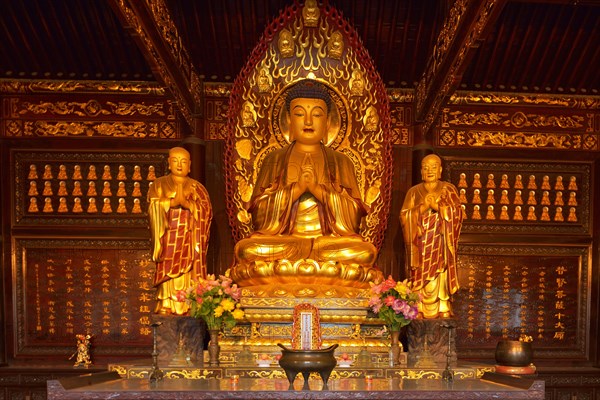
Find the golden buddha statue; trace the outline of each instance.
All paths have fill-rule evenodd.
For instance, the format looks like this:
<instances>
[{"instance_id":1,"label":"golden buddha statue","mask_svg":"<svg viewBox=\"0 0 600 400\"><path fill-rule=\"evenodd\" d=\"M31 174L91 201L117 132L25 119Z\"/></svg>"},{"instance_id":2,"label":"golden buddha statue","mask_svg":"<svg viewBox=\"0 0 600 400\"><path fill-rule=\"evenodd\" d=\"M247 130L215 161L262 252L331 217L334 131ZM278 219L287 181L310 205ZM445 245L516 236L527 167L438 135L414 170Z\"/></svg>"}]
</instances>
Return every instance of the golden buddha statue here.
<instances>
[{"instance_id":1,"label":"golden buddha statue","mask_svg":"<svg viewBox=\"0 0 600 400\"><path fill-rule=\"evenodd\" d=\"M157 289L156 295L157 301L155 313L182 315L188 311L188 306L185 301L178 301L177 296L178 291L187 289L195 281L206 276L206 256L212 216L212 210L208 193L202 184L188 176L191 164L189 152L182 147L174 147L169 152L168 162L170 174L156 179L150 187L148 193L148 212L152 243L152 260L157 264L154 279L154 285Z\"/></svg>"},{"instance_id":2,"label":"golden buddha statue","mask_svg":"<svg viewBox=\"0 0 600 400\"><path fill-rule=\"evenodd\" d=\"M440 180L442 169L441 160L437 155L431 154L423 158L421 165L421 172L423 182L410 188L406 195L402 208L400 217L403 230L407 259L407 266L410 272L413 289L422 295L422 301L419 305L419 313L426 318L447 318L452 316L451 297L459 288L456 260L458 240L463 220L463 212L456 187L450 183ZM479 208L475 206L473 219L480 219L479 215L475 216L475 211L479 212Z\"/></svg>"},{"instance_id":3,"label":"golden buddha statue","mask_svg":"<svg viewBox=\"0 0 600 400\"><path fill-rule=\"evenodd\" d=\"M252 217L253 233L236 244L234 252L235 264L231 271L231 278L241 286L273 285L288 284L304 286L309 285L326 285L359 288L368 288L370 281L383 278L381 272L373 266L377 256L377 249L359 234L361 221L368 211L368 207L362 200L353 165L350 159L342 153L325 146L324 141L330 125L329 115L331 104L330 96L325 86L316 81L306 80L294 85L288 92L286 98L290 143L266 156L259 171L248 209Z\"/></svg>"}]
</instances>

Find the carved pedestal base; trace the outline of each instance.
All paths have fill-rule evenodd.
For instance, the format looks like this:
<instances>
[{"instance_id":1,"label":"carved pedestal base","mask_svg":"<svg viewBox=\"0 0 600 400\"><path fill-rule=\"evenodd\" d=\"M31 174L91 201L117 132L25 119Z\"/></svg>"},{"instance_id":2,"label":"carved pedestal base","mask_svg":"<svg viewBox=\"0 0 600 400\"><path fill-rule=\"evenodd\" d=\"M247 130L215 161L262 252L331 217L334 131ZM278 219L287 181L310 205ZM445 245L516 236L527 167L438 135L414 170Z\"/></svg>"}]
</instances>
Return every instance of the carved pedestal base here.
<instances>
[{"instance_id":1,"label":"carved pedestal base","mask_svg":"<svg viewBox=\"0 0 600 400\"><path fill-rule=\"evenodd\" d=\"M417 319L410 323L407 328L407 332L409 352L408 363L409 367L415 366L421 359L427 358L438 366L444 367L447 361L448 345L448 329L441 325L446 324L456 327L456 321L453 319ZM456 366L457 362L455 333L457 331L453 328L450 340L450 366Z\"/></svg>"},{"instance_id":2,"label":"carved pedestal base","mask_svg":"<svg viewBox=\"0 0 600 400\"><path fill-rule=\"evenodd\" d=\"M204 322L195 318L184 316L162 315L152 315L152 322L162 322L161 326L157 328L157 345L159 353L159 361L161 365L165 365L169 363L176 354L180 340L183 349L193 363L202 363L203 359L204 339L206 332L206 326Z\"/></svg>"}]
</instances>

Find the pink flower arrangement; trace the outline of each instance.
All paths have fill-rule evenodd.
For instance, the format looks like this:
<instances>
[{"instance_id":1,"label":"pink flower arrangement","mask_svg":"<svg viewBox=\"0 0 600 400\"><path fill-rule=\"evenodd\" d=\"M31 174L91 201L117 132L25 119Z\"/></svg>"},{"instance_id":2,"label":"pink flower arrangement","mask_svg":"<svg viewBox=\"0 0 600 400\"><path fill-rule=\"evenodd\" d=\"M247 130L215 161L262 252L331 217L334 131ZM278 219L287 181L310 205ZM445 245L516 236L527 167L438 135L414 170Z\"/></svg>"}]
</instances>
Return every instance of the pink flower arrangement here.
<instances>
[{"instance_id":1,"label":"pink flower arrangement","mask_svg":"<svg viewBox=\"0 0 600 400\"><path fill-rule=\"evenodd\" d=\"M184 291L179 291L177 295L178 301L187 301L190 305L190 316L203 319L206 323L209 330L220 329L224 327L230 329L234 327L238 321L244 318L244 313L239 302L241 295L241 291L231 279L222 275L217 279L214 275L208 275L206 279L201 279L194 285Z\"/></svg>"},{"instance_id":2,"label":"pink flower arrangement","mask_svg":"<svg viewBox=\"0 0 600 400\"><path fill-rule=\"evenodd\" d=\"M418 316L418 305L421 300L420 293L412 292L410 283L405 280L401 282L396 282L390 275L387 279L380 283L371 285L372 296L369 301L369 305L374 312L384 321L391 331L397 331L402 327L407 325Z\"/></svg>"}]
</instances>

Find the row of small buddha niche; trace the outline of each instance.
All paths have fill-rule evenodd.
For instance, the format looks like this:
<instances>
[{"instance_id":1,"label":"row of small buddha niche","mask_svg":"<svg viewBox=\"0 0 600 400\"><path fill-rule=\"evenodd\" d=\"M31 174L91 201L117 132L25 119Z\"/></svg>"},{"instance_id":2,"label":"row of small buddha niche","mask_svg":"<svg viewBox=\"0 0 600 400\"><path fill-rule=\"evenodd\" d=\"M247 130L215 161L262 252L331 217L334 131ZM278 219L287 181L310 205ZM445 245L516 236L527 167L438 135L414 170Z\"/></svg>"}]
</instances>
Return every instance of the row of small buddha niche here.
<instances>
[{"instance_id":1,"label":"row of small buddha niche","mask_svg":"<svg viewBox=\"0 0 600 400\"><path fill-rule=\"evenodd\" d=\"M496 186L494 174L488 174L486 185L487 195L483 196L481 192L483 188L480 174L475 172L470 187L465 173L461 173L459 179L459 198L466 212L465 204L469 203L467 196L467 188L472 187L473 191L470 203L474 205L471 219L476 220L496 220L494 219L520 221L524 220L535 221L577 222L576 208L578 204L577 199L577 182L575 176L571 176L566 186L569 193L567 201L563 197L563 191L565 187L562 176L556 176L553 186L548 175L544 175L539 188L543 190L541 194L541 199L536 199L538 186L535 175L530 175L526 187L523 182L522 175L516 175L512 187L506 174L502 174L500 183ZM496 217L495 204L500 204L500 215ZM479 204L487 204L487 209L484 214ZM512 195L512 200L509 196L509 189L516 189ZM509 212L509 205L515 206L511 216ZM565 220L565 205L569 206L567 215ZM555 192L551 200L550 192L554 188ZM526 215L522 207L526 203L527 207ZM527 200L522 199L524 195L522 189L526 192ZM496 198L497 193L500 193L500 199ZM552 211L549 206L556 206ZM542 215L537 216L540 209ZM481 198L486 197L484 202ZM541 209L537 208L540 204Z\"/></svg>"},{"instance_id":2,"label":"row of small buddha niche","mask_svg":"<svg viewBox=\"0 0 600 400\"><path fill-rule=\"evenodd\" d=\"M57 212L62 213L70 212L79 213L85 212L90 213L111 213L116 212L122 214L130 212L136 214L142 213L139 197L142 197L140 183L143 179L140 166L135 165L130 178L135 181L130 195L134 198L132 207L129 212L125 198L127 194L125 182L128 178L125 166L119 165L116 177L119 182L115 195L119 197L116 210L113 210L110 197L114 196L111 187L112 173L109 165L105 165L101 177L104 181L102 189L97 189L95 179L99 179L94 165L89 166L86 178L88 180L87 188L83 188L81 181L83 177L80 165L74 165L71 177L73 187L70 187L69 174L65 165L60 165L56 177L59 181L58 186L53 188L54 175L50 164L45 165L42 177L44 181L44 187L40 194L45 197L43 207L39 207L37 197L40 193L35 180L39 178L36 164L31 164L28 176L30 183L28 194L30 196L28 209L30 213L40 212L49 213ZM149 166L146 179L152 181L156 179L154 166ZM97 206L94 196L98 196L99 192L104 197L102 207ZM81 196L85 194L89 197L86 205L82 204ZM58 200L58 204L53 204L53 200L50 196L54 196L56 190L56 196L61 196ZM73 201L64 196L74 196Z\"/></svg>"}]
</instances>

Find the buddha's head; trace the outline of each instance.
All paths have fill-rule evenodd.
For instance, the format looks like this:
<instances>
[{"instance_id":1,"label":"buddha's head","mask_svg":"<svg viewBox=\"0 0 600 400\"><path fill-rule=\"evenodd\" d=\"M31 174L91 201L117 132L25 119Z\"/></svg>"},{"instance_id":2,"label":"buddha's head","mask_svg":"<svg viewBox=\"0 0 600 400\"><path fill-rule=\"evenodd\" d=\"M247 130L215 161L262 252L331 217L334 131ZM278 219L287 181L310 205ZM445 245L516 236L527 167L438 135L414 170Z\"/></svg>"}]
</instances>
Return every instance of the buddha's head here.
<instances>
[{"instance_id":1,"label":"buddha's head","mask_svg":"<svg viewBox=\"0 0 600 400\"><path fill-rule=\"evenodd\" d=\"M295 85L288 91L286 99L286 106L288 113L288 123L291 140L303 144L320 144L326 136L330 126L330 122L329 113L331 105L331 98L325 86L315 81L305 80Z\"/></svg>"},{"instance_id":2,"label":"buddha's head","mask_svg":"<svg viewBox=\"0 0 600 400\"><path fill-rule=\"evenodd\" d=\"M427 183L435 182L441 178L442 169L441 160L436 154L431 154L424 157L421 163L421 170L422 180Z\"/></svg>"},{"instance_id":3,"label":"buddha's head","mask_svg":"<svg viewBox=\"0 0 600 400\"><path fill-rule=\"evenodd\" d=\"M191 165L190 154L187 150L181 147L174 147L169 150L169 157L168 159L169 169L172 175L176 177L185 177L189 174Z\"/></svg>"}]
</instances>

